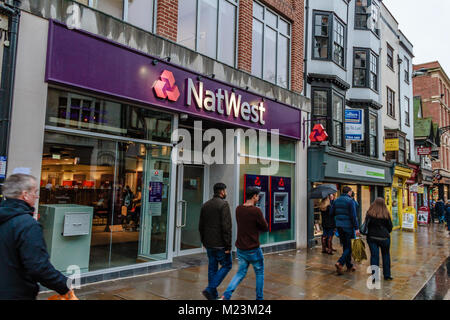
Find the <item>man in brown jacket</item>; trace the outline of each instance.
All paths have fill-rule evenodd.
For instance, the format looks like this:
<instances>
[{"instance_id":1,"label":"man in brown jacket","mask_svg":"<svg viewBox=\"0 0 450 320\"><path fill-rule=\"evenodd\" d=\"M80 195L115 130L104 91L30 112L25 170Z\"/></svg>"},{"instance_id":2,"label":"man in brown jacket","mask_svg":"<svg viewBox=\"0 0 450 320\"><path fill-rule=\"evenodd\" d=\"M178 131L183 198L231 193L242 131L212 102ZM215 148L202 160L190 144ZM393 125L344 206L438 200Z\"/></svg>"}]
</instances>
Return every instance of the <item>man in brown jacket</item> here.
<instances>
[{"instance_id":1,"label":"man in brown jacket","mask_svg":"<svg viewBox=\"0 0 450 320\"><path fill-rule=\"evenodd\" d=\"M216 300L218 296L217 288L221 283L231 269L232 265L231 251L232 227L231 214L229 204L225 201L227 194L226 189L226 185L222 183L218 183L214 185L214 197L202 205L200 216L199 229L202 244L206 248L209 261L208 270L208 287L201 293L209 300ZM222 267L219 269L219 263Z\"/></svg>"},{"instance_id":2,"label":"man in brown jacket","mask_svg":"<svg viewBox=\"0 0 450 320\"><path fill-rule=\"evenodd\" d=\"M263 253L260 247L259 236L260 232L268 232L268 225L261 211L256 205L258 203L260 190L258 187L248 187L246 191L246 202L236 208L236 218L238 231L236 244L239 267L237 274L234 276L221 299L222 300L229 300L232 294L240 283L246 276L249 265L252 264L256 275L256 300L263 300L264 274L264 262Z\"/></svg>"}]
</instances>

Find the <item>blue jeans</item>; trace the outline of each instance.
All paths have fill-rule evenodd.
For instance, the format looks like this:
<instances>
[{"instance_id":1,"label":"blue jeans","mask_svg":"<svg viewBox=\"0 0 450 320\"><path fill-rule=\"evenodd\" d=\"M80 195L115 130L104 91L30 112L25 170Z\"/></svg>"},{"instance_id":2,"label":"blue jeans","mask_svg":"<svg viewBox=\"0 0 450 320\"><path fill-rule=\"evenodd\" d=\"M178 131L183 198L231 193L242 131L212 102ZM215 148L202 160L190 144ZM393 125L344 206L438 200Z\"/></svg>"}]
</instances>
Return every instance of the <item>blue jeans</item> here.
<instances>
[{"instance_id":1,"label":"blue jeans","mask_svg":"<svg viewBox=\"0 0 450 320\"><path fill-rule=\"evenodd\" d=\"M381 248L382 259L383 263L383 277L391 277L390 262L390 239L382 240L373 239L368 236L367 241L369 246L371 254L371 258L370 260L371 266L379 266L379 252Z\"/></svg>"},{"instance_id":2,"label":"blue jeans","mask_svg":"<svg viewBox=\"0 0 450 320\"><path fill-rule=\"evenodd\" d=\"M342 266L346 264L347 268L351 268L353 265L351 262L352 257L351 240L351 239L355 238L355 234L353 229L351 228L346 228L338 227L338 229L340 241L343 246L343 253L339 260L338 261Z\"/></svg>"},{"instance_id":3,"label":"blue jeans","mask_svg":"<svg viewBox=\"0 0 450 320\"><path fill-rule=\"evenodd\" d=\"M232 294L240 283L245 277L247 273L249 265L252 264L255 272L256 278L256 300L263 300L264 274L264 259L263 254L261 248L249 250L243 250L237 249L237 253L239 268L236 274L231 281L226 290L224 294L224 299L229 300Z\"/></svg>"},{"instance_id":4,"label":"blue jeans","mask_svg":"<svg viewBox=\"0 0 450 320\"><path fill-rule=\"evenodd\" d=\"M217 288L221 283L231 269L232 267L232 261L231 252L226 254L224 249L207 248L207 253L209 261L208 268L208 286L205 290L209 292L216 299L218 296ZM219 270L219 263L222 266Z\"/></svg>"}]
</instances>

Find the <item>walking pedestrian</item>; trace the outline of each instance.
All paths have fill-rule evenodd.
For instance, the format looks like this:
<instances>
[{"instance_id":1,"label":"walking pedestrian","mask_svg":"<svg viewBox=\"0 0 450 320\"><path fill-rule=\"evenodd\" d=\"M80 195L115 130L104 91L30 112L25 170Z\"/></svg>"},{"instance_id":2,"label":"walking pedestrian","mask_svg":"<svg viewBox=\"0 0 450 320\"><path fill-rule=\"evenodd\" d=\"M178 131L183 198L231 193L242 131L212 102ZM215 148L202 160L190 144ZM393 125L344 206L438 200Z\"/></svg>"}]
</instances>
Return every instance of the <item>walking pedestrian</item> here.
<instances>
[{"instance_id":1,"label":"walking pedestrian","mask_svg":"<svg viewBox=\"0 0 450 320\"><path fill-rule=\"evenodd\" d=\"M38 183L35 177L25 174L13 174L6 179L3 186L3 194L6 199L0 205L0 300L35 300L39 291L38 283L62 295L71 295L75 298L70 287L70 280L54 268L50 262L43 235L41 226L33 217L35 203L39 197Z\"/></svg>"},{"instance_id":2,"label":"walking pedestrian","mask_svg":"<svg viewBox=\"0 0 450 320\"><path fill-rule=\"evenodd\" d=\"M445 207L444 201L441 197L436 203L436 214L438 218L440 224L444 223Z\"/></svg>"},{"instance_id":3,"label":"walking pedestrian","mask_svg":"<svg viewBox=\"0 0 450 320\"><path fill-rule=\"evenodd\" d=\"M366 216L366 223L368 228L367 239L371 254L371 258L370 260L372 268L372 273L375 273L375 268L379 268L379 251L381 250L383 265L383 274L385 280L392 280L390 266L390 233L392 232L393 226L388 209L383 198L377 198L371 205L368 210Z\"/></svg>"},{"instance_id":4,"label":"walking pedestrian","mask_svg":"<svg viewBox=\"0 0 450 320\"><path fill-rule=\"evenodd\" d=\"M208 267L208 287L201 293L209 300L217 300L218 296L217 288L232 268L231 246L232 236L232 224L230 208L228 202L225 201L227 194L226 185L222 183L216 183L213 188L214 194L212 199L203 204L200 215L199 226L199 230L202 244L206 249L209 262ZM219 263L221 267L219 270Z\"/></svg>"},{"instance_id":5,"label":"walking pedestrian","mask_svg":"<svg viewBox=\"0 0 450 320\"><path fill-rule=\"evenodd\" d=\"M336 227L334 217L330 215L331 201L331 195L321 200L319 207L321 213L323 234L321 239L322 243L322 253L326 253L330 255L333 255L332 242L333 237Z\"/></svg>"},{"instance_id":6,"label":"walking pedestrian","mask_svg":"<svg viewBox=\"0 0 450 320\"><path fill-rule=\"evenodd\" d=\"M260 189L256 187L248 187L246 190L246 202L236 208L237 233L237 238L236 243L239 268L236 274L231 281L221 299L224 300L229 300L239 284L245 277L247 273L249 265L253 265L256 277L256 300L263 300L264 274L264 259L262 251L260 247L259 236L260 232L268 232L268 225L260 209L256 205L259 200Z\"/></svg>"},{"instance_id":7,"label":"walking pedestrian","mask_svg":"<svg viewBox=\"0 0 450 320\"><path fill-rule=\"evenodd\" d=\"M338 275L343 275L343 266L346 265L348 271L353 273L356 269L351 262L352 254L351 243L351 239L355 238L355 236L359 236L359 226L356 211L356 206L355 202L352 198L352 189L347 186L343 188L343 193L339 198L335 200L330 210L331 215L335 218L336 225L341 243L343 247L343 254L335 265Z\"/></svg>"}]
</instances>

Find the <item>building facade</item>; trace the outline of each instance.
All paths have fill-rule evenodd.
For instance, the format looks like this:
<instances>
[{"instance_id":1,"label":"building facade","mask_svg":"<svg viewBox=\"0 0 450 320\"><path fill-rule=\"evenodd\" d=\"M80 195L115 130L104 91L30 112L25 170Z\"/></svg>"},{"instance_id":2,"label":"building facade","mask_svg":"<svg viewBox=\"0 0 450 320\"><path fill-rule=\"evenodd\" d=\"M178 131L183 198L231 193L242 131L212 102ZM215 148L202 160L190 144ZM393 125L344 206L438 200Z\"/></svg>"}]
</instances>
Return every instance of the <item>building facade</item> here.
<instances>
[{"instance_id":1,"label":"building facade","mask_svg":"<svg viewBox=\"0 0 450 320\"><path fill-rule=\"evenodd\" d=\"M446 202L449 198L450 174L450 155L449 151L450 136L446 127L450 126L449 119L449 95L450 81L445 71L437 60L434 62L414 65L415 77L413 78L414 90L414 95L421 98L423 117L430 117L437 128L436 133L438 140L436 153L432 162L432 167L437 189L434 194L434 201L441 197Z\"/></svg>"},{"instance_id":2,"label":"building facade","mask_svg":"<svg viewBox=\"0 0 450 320\"><path fill-rule=\"evenodd\" d=\"M233 215L233 246L236 235L234 210L244 199L245 187L260 184L265 190L260 205L270 225L270 232L261 235L262 248L267 252L307 246L306 213L306 167L302 165L307 159L306 122L309 117L309 101L303 95L303 1L165 0L75 1L22 1L17 66L7 165L7 173L28 172L40 178L39 220L43 226L52 261L59 270L66 272L69 265L78 265L82 272L82 283L92 282L145 273L170 268L176 257L204 252L198 234L198 222L201 204L212 196L212 185L223 181L228 187L228 199Z\"/></svg>"}]
</instances>

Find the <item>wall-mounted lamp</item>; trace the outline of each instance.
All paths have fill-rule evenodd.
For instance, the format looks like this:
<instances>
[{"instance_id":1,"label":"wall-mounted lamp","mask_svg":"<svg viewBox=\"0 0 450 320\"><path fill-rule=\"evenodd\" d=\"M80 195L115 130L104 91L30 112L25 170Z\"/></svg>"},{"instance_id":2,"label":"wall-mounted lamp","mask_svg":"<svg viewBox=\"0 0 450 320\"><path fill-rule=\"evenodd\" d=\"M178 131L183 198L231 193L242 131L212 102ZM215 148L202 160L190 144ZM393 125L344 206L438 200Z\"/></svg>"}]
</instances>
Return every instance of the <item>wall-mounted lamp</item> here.
<instances>
[{"instance_id":1,"label":"wall-mounted lamp","mask_svg":"<svg viewBox=\"0 0 450 320\"><path fill-rule=\"evenodd\" d=\"M171 57L169 56L166 57L162 59L168 62L172 61L171 60Z\"/></svg>"},{"instance_id":2,"label":"wall-mounted lamp","mask_svg":"<svg viewBox=\"0 0 450 320\"><path fill-rule=\"evenodd\" d=\"M215 74L213 73L210 75L208 76L211 77L213 80L215 78Z\"/></svg>"}]
</instances>

